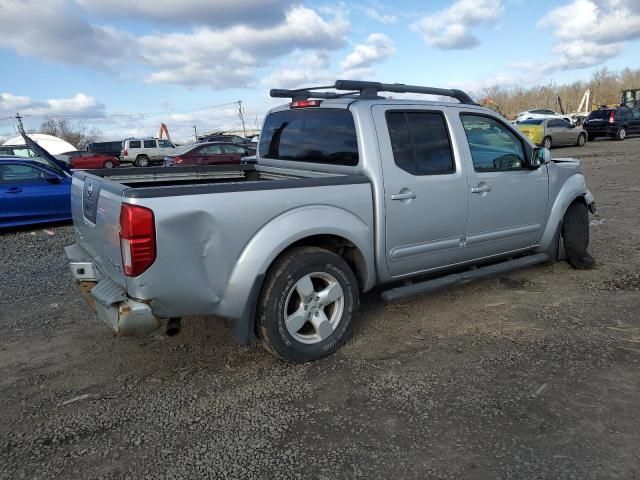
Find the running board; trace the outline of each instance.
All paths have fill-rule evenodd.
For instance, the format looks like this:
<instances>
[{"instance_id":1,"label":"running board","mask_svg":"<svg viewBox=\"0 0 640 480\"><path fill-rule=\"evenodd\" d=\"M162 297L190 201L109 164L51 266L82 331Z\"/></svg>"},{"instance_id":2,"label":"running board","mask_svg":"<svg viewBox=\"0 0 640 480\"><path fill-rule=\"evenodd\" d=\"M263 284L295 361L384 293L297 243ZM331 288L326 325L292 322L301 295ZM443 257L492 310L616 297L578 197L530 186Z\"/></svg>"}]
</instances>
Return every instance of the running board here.
<instances>
[{"instance_id":1,"label":"running board","mask_svg":"<svg viewBox=\"0 0 640 480\"><path fill-rule=\"evenodd\" d=\"M406 297L428 293L443 288L458 284L463 284L476 280L490 277L495 275L549 261L550 257L547 253L539 253L478 268L460 273L452 274L442 277L426 281L398 287L382 292L381 296L384 302L392 302Z\"/></svg>"}]
</instances>

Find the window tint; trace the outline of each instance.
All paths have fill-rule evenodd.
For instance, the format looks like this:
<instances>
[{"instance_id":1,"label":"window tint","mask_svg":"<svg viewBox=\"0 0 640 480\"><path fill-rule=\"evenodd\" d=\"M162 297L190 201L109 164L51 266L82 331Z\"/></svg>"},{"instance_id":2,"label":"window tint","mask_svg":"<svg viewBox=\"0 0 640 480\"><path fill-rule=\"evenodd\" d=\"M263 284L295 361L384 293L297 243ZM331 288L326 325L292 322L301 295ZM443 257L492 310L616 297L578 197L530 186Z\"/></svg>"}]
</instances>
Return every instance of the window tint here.
<instances>
[{"instance_id":1,"label":"window tint","mask_svg":"<svg viewBox=\"0 0 640 480\"><path fill-rule=\"evenodd\" d=\"M144 140L143 142L144 148L156 148L156 141L154 140Z\"/></svg>"},{"instance_id":2,"label":"window tint","mask_svg":"<svg viewBox=\"0 0 640 480\"><path fill-rule=\"evenodd\" d=\"M238 154L245 155L246 153L245 149L239 146L231 145L225 145L222 147L225 154Z\"/></svg>"},{"instance_id":3,"label":"window tint","mask_svg":"<svg viewBox=\"0 0 640 480\"><path fill-rule=\"evenodd\" d=\"M31 181L45 178L48 176L44 171L30 166L22 165L2 164L4 165L0 165L0 178L3 183L27 181Z\"/></svg>"},{"instance_id":4,"label":"window tint","mask_svg":"<svg viewBox=\"0 0 640 480\"><path fill-rule=\"evenodd\" d=\"M483 116L462 113L461 117L463 125L470 147L474 168L477 172L519 170L524 167L524 149L521 140L503 124L492 118Z\"/></svg>"},{"instance_id":5,"label":"window tint","mask_svg":"<svg viewBox=\"0 0 640 480\"><path fill-rule=\"evenodd\" d=\"M137 140L131 140L129 143L129 148L141 148L141 141Z\"/></svg>"},{"instance_id":6,"label":"window tint","mask_svg":"<svg viewBox=\"0 0 640 480\"><path fill-rule=\"evenodd\" d=\"M350 111L339 109L328 109L308 108L288 110L271 113L265 121L259 147L260 157L305 162L353 166L358 164L358 149L354 121Z\"/></svg>"},{"instance_id":7,"label":"window tint","mask_svg":"<svg viewBox=\"0 0 640 480\"><path fill-rule=\"evenodd\" d=\"M200 154L205 155L215 155L222 154L222 150L220 145L211 145L206 147L205 147L200 150Z\"/></svg>"},{"instance_id":8,"label":"window tint","mask_svg":"<svg viewBox=\"0 0 640 480\"><path fill-rule=\"evenodd\" d=\"M565 126L565 122L561 120L551 120L549 121L548 122L548 127L563 127Z\"/></svg>"},{"instance_id":9,"label":"window tint","mask_svg":"<svg viewBox=\"0 0 640 480\"><path fill-rule=\"evenodd\" d=\"M542 119L529 119L518 123L521 125L540 125L542 124L544 120Z\"/></svg>"},{"instance_id":10,"label":"window tint","mask_svg":"<svg viewBox=\"0 0 640 480\"><path fill-rule=\"evenodd\" d=\"M603 109L601 110L592 111L589 115L588 118L589 120L594 119L604 119L609 117L610 111L610 110Z\"/></svg>"},{"instance_id":11,"label":"window tint","mask_svg":"<svg viewBox=\"0 0 640 480\"><path fill-rule=\"evenodd\" d=\"M633 115L635 119L640 119L640 110L633 110Z\"/></svg>"},{"instance_id":12,"label":"window tint","mask_svg":"<svg viewBox=\"0 0 640 480\"><path fill-rule=\"evenodd\" d=\"M566 120L563 119L563 120L558 121L560 122L559 126L561 126L565 128L571 128L572 126L572 124Z\"/></svg>"},{"instance_id":13,"label":"window tint","mask_svg":"<svg viewBox=\"0 0 640 480\"><path fill-rule=\"evenodd\" d=\"M158 146L161 148L171 148L173 147L172 143L167 140L158 140Z\"/></svg>"},{"instance_id":14,"label":"window tint","mask_svg":"<svg viewBox=\"0 0 640 480\"><path fill-rule=\"evenodd\" d=\"M429 112L407 112L389 111L386 116L395 163L400 168L414 175L423 175L449 173L455 171L449 138L443 116L439 113Z\"/></svg>"}]
</instances>

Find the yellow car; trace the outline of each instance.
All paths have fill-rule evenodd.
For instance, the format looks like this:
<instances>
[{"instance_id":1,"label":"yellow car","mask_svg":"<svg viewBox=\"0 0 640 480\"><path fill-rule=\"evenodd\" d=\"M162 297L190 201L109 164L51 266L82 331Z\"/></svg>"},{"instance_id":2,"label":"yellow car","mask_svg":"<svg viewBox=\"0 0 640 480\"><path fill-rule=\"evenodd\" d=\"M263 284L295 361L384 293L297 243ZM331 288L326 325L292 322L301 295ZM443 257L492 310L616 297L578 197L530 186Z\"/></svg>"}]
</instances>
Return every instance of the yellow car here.
<instances>
[{"instance_id":1,"label":"yellow car","mask_svg":"<svg viewBox=\"0 0 640 480\"><path fill-rule=\"evenodd\" d=\"M548 118L544 119L531 119L525 120L516 124L517 128L535 144L547 148L554 146L569 145L584 146L587 140L587 133L582 127L573 125L565 120L556 118Z\"/></svg>"}]
</instances>

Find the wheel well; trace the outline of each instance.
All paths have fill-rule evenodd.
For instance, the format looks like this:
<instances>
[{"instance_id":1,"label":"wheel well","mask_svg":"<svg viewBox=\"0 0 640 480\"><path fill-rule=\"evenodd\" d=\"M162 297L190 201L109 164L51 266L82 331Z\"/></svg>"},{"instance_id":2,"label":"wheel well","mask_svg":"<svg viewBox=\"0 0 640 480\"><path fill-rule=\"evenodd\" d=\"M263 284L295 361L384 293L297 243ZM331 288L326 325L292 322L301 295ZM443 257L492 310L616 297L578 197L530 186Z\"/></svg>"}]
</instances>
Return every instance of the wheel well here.
<instances>
[{"instance_id":1,"label":"wheel well","mask_svg":"<svg viewBox=\"0 0 640 480\"><path fill-rule=\"evenodd\" d=\"M305 246L312 246L328 250L342 257L349 265L353 269L361 289L366 284L367 272L367 265L364 257L356 245L352 242L342 237L334 235L315 235L301 239L290 245L279 254L278 257L294 248Z\"/></svg>"},{"instance_id":2,"label":"wheel well","mask_svg":"<svg viewBox=\"0 0 640 480\"><path fill-rule=\"evenodd\" d=\"M140 154L138 155L137 155L136 159L143 158L147 158L147 159L149 158L148 155L144 154Z\"/></svg>"}]
</instances>

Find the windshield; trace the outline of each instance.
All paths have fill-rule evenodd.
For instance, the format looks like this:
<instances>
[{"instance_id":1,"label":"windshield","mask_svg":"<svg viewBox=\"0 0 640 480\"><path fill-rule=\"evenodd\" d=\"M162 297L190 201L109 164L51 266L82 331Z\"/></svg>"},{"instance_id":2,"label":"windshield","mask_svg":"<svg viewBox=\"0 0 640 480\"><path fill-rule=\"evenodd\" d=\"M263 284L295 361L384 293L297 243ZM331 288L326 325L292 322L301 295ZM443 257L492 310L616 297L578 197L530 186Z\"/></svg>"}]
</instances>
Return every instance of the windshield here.
<instances>
[{"instance_id":1,"label":"windshield","mask_svg":"<svg viewBox=\"0 0 640 480\"><path fill-rule=\"evenodd\" d=\"M542 119L530 119L522 121L518 124L523 125L540 125L544 122L543 121Z\"/></svg>"}]
</instances>

